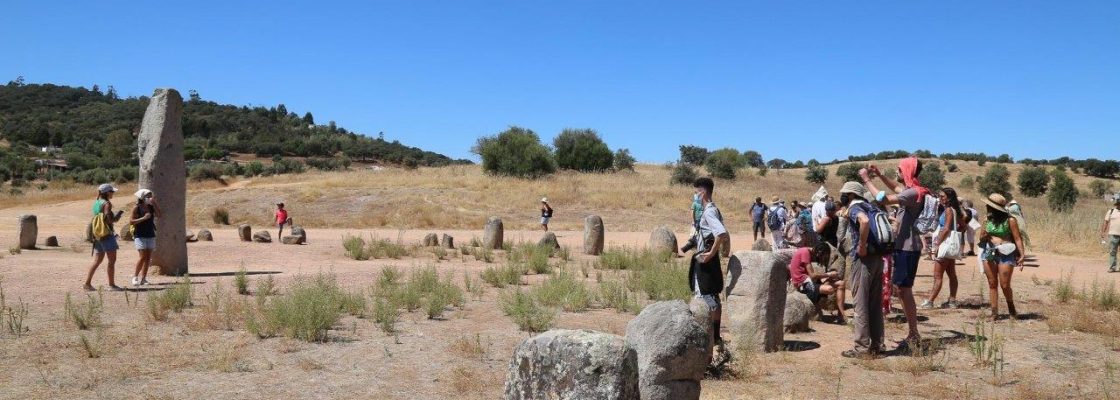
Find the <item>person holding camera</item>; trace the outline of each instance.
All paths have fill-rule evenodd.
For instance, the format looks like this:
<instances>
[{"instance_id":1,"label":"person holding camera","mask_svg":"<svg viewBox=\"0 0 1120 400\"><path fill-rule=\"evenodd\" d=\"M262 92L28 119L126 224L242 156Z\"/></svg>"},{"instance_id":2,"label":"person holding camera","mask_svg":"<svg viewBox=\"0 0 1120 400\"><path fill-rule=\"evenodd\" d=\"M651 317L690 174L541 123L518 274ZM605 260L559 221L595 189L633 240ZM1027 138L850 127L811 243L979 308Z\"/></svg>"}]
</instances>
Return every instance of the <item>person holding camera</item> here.
<instances>
[{"instance_id":1,"label":"person holding camera","mask_svg":"<svg viewBox=\"0 0 1120 400\"><path fill-rule=\"evenodd\" d=\"M96 290L91 283L94 274L104 259L108 259L107 269L109 288L115 291L123 290L115 284L115 266L117 251L119 247L112 225L121 218L123 211L114 214L111 200L117 189L110 184L106 183L98 186L98 197L95 201L92 208L95 219L101 218L97 222L107 234L98 238L97 232L90 235L92 243L94 260L88 271L87 278L84 284L84 289L91 292ZM93 223L90 230L94 230Z\"/></svg>"},{"instance_id":2,"label":"person holding camera","mask_svg":"<svg viewBox=\"0 0 1120 400\"><path fill-rule=\"evenodd\" d=\"M138 200L132 213L130 223L134 229L134 242L139 255L134 274L131 282L132 286L147 285L146 277L151 264L152 254L156 246L156 230L155 219L162 216L153 192L148 189L141 189L134 194Z\"/></svg>"}]
</instances>

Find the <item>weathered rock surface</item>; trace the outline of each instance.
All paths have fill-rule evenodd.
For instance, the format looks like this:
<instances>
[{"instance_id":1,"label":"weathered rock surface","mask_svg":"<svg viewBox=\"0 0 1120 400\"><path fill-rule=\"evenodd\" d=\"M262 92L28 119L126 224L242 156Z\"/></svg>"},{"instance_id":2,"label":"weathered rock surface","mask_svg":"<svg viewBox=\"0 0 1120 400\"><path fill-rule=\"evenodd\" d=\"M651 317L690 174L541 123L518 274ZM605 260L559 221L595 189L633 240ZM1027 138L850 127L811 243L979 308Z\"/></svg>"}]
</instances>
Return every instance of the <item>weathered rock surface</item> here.
<instances>
[{"instance_id":1,"label":"weathered rock surface","mask_svg":"<svg viewBox=\"0 0 1120 400\"><path fill-rule=\"evenodd\" d=\"M300 237L299 244L304 244L307 240L307 236L306 232L302 226L296 225L291 228L291 235Z\"/></svg>"},{"instance_id":2,"label":"weathered rock surface","mask_svg":"<svg viewBox=\"0 0 1120 400\"><path fill-rule=\"evenodd\" d=\"M19 216L18 221L18 247L21 249L35 249L37 240L38 231L37 220L37 216L28 214Z\"/></svg>"},{"instance_id":3,"label":"weathered rock surface","mask_svg":"<svg viewBox=\"0 0 1120 400\"><path fill-rule=\"evenodd\" d=\"M605 232L602 218L596 215L591 215L585 218L585 222L583 242L583 252L587 255L600 255L604 248Z\"/></svg>"},{"instance_id":4,"label":"weathered rock surface","mask_svg":"<svg viewBox=\"0 0 1120 400\"><path fill-rule=\"evenodd\" d=\"M780 250L772 252L750 251L734 252L728 264L728 279L725 291L726 297L724 312L732 329L753 336L753 341L761 350L769 352L780 350L783 344L785 303L789 278L788 266L793 254L794 250Z\"/></svg>"},{"instance_id":5,"label":"weathered rock surface","mask_svg":"<svg viewBox=\"0 0 1120 400\"><path fill-rule=\"evenodd\" d=\"M211 232L207 229L203 229L198 232L197 237L198 241L213 241L213 237Z\"/></svg>"},{"instance_id":6,"label":"weathered rock surface","mask_svg":"<svg viewBox=\"0 0 1120 400\"><path fill-rule=\"evenodd\" d=\"M59 247L58 237L54 236L48 236L45 241L45 245L49 247Z\"/></svg>"},{"instance_id":7,"label":"weathered rock surface","mask_svg":"<svg viewBox=\"0 0 1120 400\"><path fill-rule=\"evenodd\" d=\"M504 227L501 219L495 216L492 216L487 221L484 230L482 242L483 247L494 249L501 249L504 243Z\"/></svg>"},{"instance_id":8,"label":"weathered rock surface","mask_svg":"<svg viewBox=\"0 0 1120 400\"><path fill-rule=\"evenodd\" d=\"M629 348L623 338L615 335L583 330L552 330L524 341L515 350L509 364L503 399L511 400L532 399L548 400L619 399L639 399L637 358L634 350Z\"/></svg>"},{"instance_id":9,"label":"weathered rock surface","mask_svg":"<svg viewBox=\"0 0 1120 400\"><path fill-rule=\"evenodd\" d=\"M554 232L546 232L543 236L538 242L538 246L551 248L552 249L559 249L560 245L556 236Z\"/></svg>"},{"instance_id":10,"label":"weathered rock surface","mask_svg":"<svg viewBox=\"0 0 1120 400\"><path fill-rule=\"evenodd\" d=\"M298 236L290 235L286 235L281 238L281 241L283 244L296 245L302 244L302 237Z\"/></svg>"},{"instance_id":11,"label":"weathered rock surface","mask_svg":"<svg viewBox=\"0 0 1120 400\"><path fill-rule=\"evenodd\" d=\"M259 243L271 243L272 241L271 236L268 231L260 231L252 234L252 241Z\"/></svg>"},{"instance_id":12,"label":"weathered rock surface","mask_svg":"<svg viewBox=\"0 0 1120 400\"><path fill-rule=\"evenodd\" d=\"M423 238L422 243L423 246L432 247L439 245L439 239L437 234L433 233L429 233Z\"/></svg>"},{"instance_id":13,"label":"weathered rock surface","mask_svg":"<svg viewBox=\"0 0 1120 400\"><path fill-rule=\"evenodd\" d=\"M185 233L185 241L189 243L198 241L193 231L187 230Z\"/></svg>"},{"instance_id":14,"label":"weathered rock surface","mask_svg":"<svg viewBox=\"0 0 1120 400\"><path fill-rule=\"evenodd\" d=\"M675 235L671 230L664 226L660 226L651 233L648 246L653 252L664 252L677 253L677 239Z\"/></svg>"},{"instance_id":15,"label":"weathered rock surface","mask_svg":"<svg viewBox=\"0 0 1120 400\"><path fill-rule=\"evenodd\" d=\"M188 255L185 237L186 227L186 172L183 155L182 111L183 103L180 95L175 89L156 89L150 99L142 121L138 138L139 178L139 187L152 190L158 197L162 215L156 221L158 247L153 251L152 265L158 266L161 274L175 276L186 274L188 270Z\"/></svg>"},{"instance_id":16,"label":"weathered rock surface","mask_svg":"<svg viewBox=\"0 0 1120 400\"><path fill-rule=\"evenodd\" d=\"M752 246L751 251L773 251L773 247L769 240L764 238L756 240Z\"/></svg>"},{"instance_id":17,"label":"weathered rock surface","mask_svg":"<svg viewBox=\"0 0 1120 400\"><path fill-rule=\"evenodd\" d=\"M627 324L625 343L636 352L638 362L640 398L644 400L681 400L699 399L701 388L700 384L711 358L711 343L708 330L698 324L688 304L680 300L655 303L645 307L641 313Z\"/></svg>"},{"instance_id":18,"label":"weathered rock surface","mask_svg":"<svg viewBox=\"0 0 1120 400\"><path fill-rule=\"evenodd\" d=\"M454 239L451 235L447 234L443 234L441 237L440 246L447 249L454 249L455 247L454 243Z\"/></svg>"},{"instance_id":19,"label":"weathered rock surface","mask_svg":"<svg viewBox=\"0 0 1120 400\"><path fill-rule=\"evenodd\" d=\"M243 224L238 226L238 234L241 241L247 242L252 241L252 230L250 225L247 224Z\"/></svg>"},{"instance_id":20,"label":"weathered rock surface","mask_svg":"<svg viewBox=\"0 0 1120 400\"><path fill-rule=\"evenodd\" d=\"M793 333L808 332L810 322L817 314L816 306L812 303L806 295L797 292L787 294L784 316L784 328L786 333Z\"/></svg>"}]
</instances>

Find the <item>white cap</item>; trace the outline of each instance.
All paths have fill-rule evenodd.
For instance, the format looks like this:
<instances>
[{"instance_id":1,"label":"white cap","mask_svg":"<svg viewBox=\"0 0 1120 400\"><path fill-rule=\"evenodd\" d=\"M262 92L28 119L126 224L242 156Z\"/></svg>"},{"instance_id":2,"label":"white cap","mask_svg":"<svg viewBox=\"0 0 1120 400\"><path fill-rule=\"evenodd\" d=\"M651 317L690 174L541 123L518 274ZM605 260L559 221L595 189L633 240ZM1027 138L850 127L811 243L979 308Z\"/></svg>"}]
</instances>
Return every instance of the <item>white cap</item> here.
<instances>
[{"instance_id":1,"label":"white cap","mask_svg":"<svg viewBox=\"0 0 1120 400\"><path fill-rule=\"evenodd\" d=\"M541 202L546 203L548 202L547 197L542 197Z\"/></svg>"},{"instance_id":2,"label":"white cap","mask_svg":"<svg viewBox=\"0 0 1120 400\"><path fill-rule=\"evenodd\" d=\"M139 199L143 199L149 195L152 194L152 191L148 189L141 189L136 192L135 191L135 196Z\"/></svg>"},{"instance_id":3,"label":"white cap","mask_svg":"<svg viewBox=\"0 0 1120 400\"><path fill-rule=\"evenodd\" d=\"M113 187L110 183L106 183L104 184L99 185L98 189L99 193L105 193L116 192L117 188Z\"/></svg>"}]
</instances>

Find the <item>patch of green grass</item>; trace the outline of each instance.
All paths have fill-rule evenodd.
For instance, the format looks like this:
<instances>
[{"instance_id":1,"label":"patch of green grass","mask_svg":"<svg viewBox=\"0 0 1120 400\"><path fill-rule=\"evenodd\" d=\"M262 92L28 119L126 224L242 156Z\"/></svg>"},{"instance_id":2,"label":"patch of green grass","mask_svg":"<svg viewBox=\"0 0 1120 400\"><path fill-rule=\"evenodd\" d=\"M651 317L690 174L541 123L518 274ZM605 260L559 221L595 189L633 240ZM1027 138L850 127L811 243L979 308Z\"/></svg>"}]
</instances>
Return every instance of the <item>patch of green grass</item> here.
<instances>
[{"instance_id":1,"label":"patch of green grass","mask_svg":"<svg viewBox=\"0 0 1120 400\"><path fill-rule=\"evenodd\" d=\"M494 257L493 250L487 247L474 247L472 251L474 257L476 261L482 261L486 263L491 263L494 261Z\"/></svg>"},{"instance_id":2,"label":"patch of green grass","mask_svg":"<svg viewBox=\"0 0 1120 400\"><path fill-rule=\"evenodd\" d=\"M388 334L393 334L396 330L395 325L399 315L398 306L392 298L378 297L373 300L373 316L379 327L382 331Z\"/></svg>"},{"instance_id":3,"label":"patch of green grass","mask_svg":"<svg viewBox=\"0 0 1120 400\"><path fill-rule=\"evenodd\" d=\"M633 270L631 273L641 290L645 292L650 300L658 301L679 299L687 301L692 294L687 282L688 267L675 261L669 261L661 263L656 263L643 270Z\"/></svg>"},{"instance_id":4,"label":"patch of green grass","mask_svg":"<svg viewBox=\"0 0 1120 400\"><path fill-rule=\"evenodd\" d=\"M148 314L154 321L161 321L165 320L170 312L180 313L185 309L193 305L191 281L188 278L183 281L172 285L167 289L161 292L149 294L147 302L148 310Z\"/></svg>"},{"instance_id":5,"label":"patch of green grass","mask_svg":"<svg viewBox=\"0 0 1120 400\"><path fill-rule=\"evenodd\" d=\"M338 285L334 276L330 274L319 274L313 278L298 278L284 294L271 299L259 308L258 313L252 314L247 318L246 325L249 331L262 338L280 335L310 342L323 342L327 340L329 330L341 319L343 311L354 312L358 306L353 295L346 292ZM364 309L364 298L361 303Z\"/></svg>"},{"instance_id":6,"label":"patch of green grass","mask_svg":"<svg viewBox=\"0 0 1120 400\"><path fill-rule=\"evenodd\" d=\"M1120 309L1120 295L1117 291L1115 281L1109 279L1107 283L1101 283L1094 277L1091 294L1087 301L1091 302L1091 306L1095 309L1104 311L1108 311Z\"/></svg>"},{"instance_id":7,"label":"patch of green grass","mask_svg":"<svg viewBox=\"0 0 1120 400\"><path fill-rule=\"evenodd\" d=\"M1075 290L1073 286L1072 279L1073 272L1069 271L1061 276L1061 277L1052 287L1052 295L1056 302L1063 304L1069 303L1075 296Z\"/></svg>"},{"instance_id":8,"label":"patch of green grass","mask_svg":"<svg viewBox=\"0 0 1120 400\"><path fill-rule=\"evenodd\" d=\"M243 265L235 275L235 286L238 294L245 295L249 295L248 285L249 287L249 282L247 276L247 272Z\"/></svg>"},{"instance_id":9,"label":"patch of green grass","mask_svg":"<svg viewBox=\"0 0 1120 400\"><path fill-rule=\"evenodd\" d=\"M532 333L543 332L551 328L556 316L556 311L543 306L530 294L519 289L509 290L500 296L500 302L503 313L511 318L520 330Z\"/></svg>"},{"instance_id":10,"label":"patch of green grass","mask_svg":"<svg viewBox=\"0 0 1120 400\"><path fill-rule=\"evenodd\" d=\"M599 284L600 293L599 297L604 308L612 308L621 313L627 313L636 314L641 311L641 306L634 295L628 290L625 284L615 281L604 281Z\"/></svg>"},{"instance_id":11,"label":"patch of green grass","mask_svg":"<svg viewBox=\"0 0 1120 400\"><path fill-rule=\"evenodd\" d=\"M642 270L654 265L667 263L672 259L672 255L667 252L657 252L647 249L636 249L625 247L611 247L604 250L600 257L596 267L601 269L616 270Z\"/></svg>"},{"instance_id":12,"label":"patch of green grass","mask_svg":"<svg viewBox=\"0 0 1120 400\"><path fill-rule=\"evenodd\" d=\"M588 309L593 301L593 296L581 279L577 278L574 274L562 271L553 274L540 285L531 290L533 295L543 306L561 308L565 311L574 312L584 311Z\"/></svg>"},{"instance_id":13,"label":"patch of green grass","mask_svg":"<svg viewBox=\"0 0 1120 400\"><path fill-rule=\"evenodd\" d=\"M343 238L343 246L346 252L347 257L360 261L369 259L370 255L367 250L365 240L358 236L344 235Z\"/></svg>"},{"instance_id":14,"label":"patch of green grass","mask_svg":"<svg viewBox=\"0 0 1120 400\"><path fill-rule=\"evenodd\" d=\"M410 249L399 242L395 242L382 238L371 238L366 250L367 254L374 259L400 259L411 255L412 253Z\"/></svg>"},{"instance_id":15,"label":"patch of green grass","mask_svg":"<svg viewBox=\"0 0 1120 400\"><path fill-rule=\"evenodd\" d=\"M70 321L80 330L88 330L101 325L101 315L104 308L103 295L100 289L96 296L88 294L86 296L88 300L84 303L74 303L69 292L65 295L64 310L64 316Z\"/></svg>"},{"instance_id":16,"label":"patch of green grass","mask_svg":"<svg viewBox=\"0 0 1120 400\"><path fill-rule=\"evenodd\" d=\"M481 276L482 280L497 288L503 288L508 285L520 285L524 271L520 265L510 262L503 266L499 267L489 266L482 272Z\"/></svg>"}]
</instances>

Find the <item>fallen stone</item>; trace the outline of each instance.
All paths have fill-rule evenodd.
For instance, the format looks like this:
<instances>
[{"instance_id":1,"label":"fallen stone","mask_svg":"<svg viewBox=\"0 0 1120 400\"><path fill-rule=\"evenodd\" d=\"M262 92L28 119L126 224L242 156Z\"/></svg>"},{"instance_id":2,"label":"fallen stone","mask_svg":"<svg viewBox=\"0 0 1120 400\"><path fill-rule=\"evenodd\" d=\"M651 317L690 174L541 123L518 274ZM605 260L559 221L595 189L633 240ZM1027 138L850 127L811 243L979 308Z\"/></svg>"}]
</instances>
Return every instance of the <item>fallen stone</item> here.
<instances>
[{"instance_id":1,"label":"fallen stone","mask_svg":"<svg viewBox=\"0 0 1120 400\"><path fill-rule=\"evenodd\" d=\"M504 242L504 227L501 219L495 216L491 216L487 221L484 230L482 242L483 247L493 249L502 249Z\"/></svg>"},{"instance_id":2,"label":"fallen stone","mask_svg":"<svg viewBox=\"0 0 1120 400\"><path fill-rule=\"evenodd\" d=\"M17 235L18 239L18 247L21 249L35 249L36 247L38 231L37 222L37 217L34 215L25 214L27 215L20 215L18 219L18 231Z\"/></svg>"},{"instance_id":3,"label":"fallen stone","mask_svg":"<svg viewBox=\"0 0 1120 400\"><path fill-rule=\"evenodd\" d=\"M688 304L680 300L655 303L645 307L639 315L627 324L625 343L636 352L638 362L640 398L644 400L699 400L701 389L700 383L711 358L711 345L708 330L698 324Z\"/></svg>"},{"instance_id":4,"label":"fallen stone","mask_svg":"<svg viewBox=\"0 0 1120 400\"><path fill-rule=\"evenodd\" d=\"M45 241L45 245L48 247L59 247L58 237L54 236L48 236Z\"/></svg>"},{"instance_id":5,"label":"fallen stone","mask_svg":"<svg viewBox=\"0 0 1120 400\"><path fill-rule=\"evenodd\" d=\"M185 236L186 228L186 172L183 153L182 113L183 103L180 95L175 89L156 89L150 99L141 124L137 142L137 153L139 161L138 187L152 190L159 199L161 217L156 219L157 246L152 255L152 265L158 266L161 275L178 276L188 273L188 255Z\"/></svg>"},{"instance_id":6,"label":"fallen stone","mask_svg":"<svg viewBox=\"0 0 1120 400\"><path fill-rule=\"evenodd\" d=\"M583 241L583 254L596 256L601 254L604 248L604 240L605 232L602 219L596 215L591 215L585 218L585 224Z\"/></svg>"},{"instance_id":7,"label":"fallen stone","mask_svg":"<svg viewBox=\"0 0 1120 400\"><path fill-rule=\"evenodd\" d=\"M260 231L253 234L252 239L253 242L262 243L272 243L271 236L268 231Z\"/></svg>"},{"instance_id":8,"label":"fallen stone","mask_svg":"<svg viewBox=\"0 0 1120 400\"><path fill-rule=\"evenodd\" d=\"M753 243L751 250L754 251L773 251L773 247L771 243L766 239L758 239Z\"/></svg>"},{"instance_id":9,"label":"fallen stone","mask_svg":"<svg viewBox=\"0 0 1120 400\"><path fill-rule=\"evenodd\" d=\"M552 249L559 249L560 245L556 236L553 232L546 232L539 242L538 241L538 246L551 248Z\"/></svg>"},{"instance_id":10,"label":"fallen stone","mask_svg":"<svg viewBox=\"0 0 1120 400\"><path fill-rule=\"evenodd\" d=\"M246 224L241 224L243 225L239 225L238 230L239 237L241 241L246 242L252 241L252 230L250 225Z\"/></svg>"},{"instance_id":11,"label":"fallen stone","mask_svg":"<svg viewBox=\"0 0 1120 400\"><path fill-rule=\"evenodd\" d=\"M286 235L280 239L283 244L296 245L302 244L302 237L298 236L290 235Z\"/></svg>"},{"instance_id":12,"label":"fallen stone","mask_svg":"<svg viewBox=\"0 0 1120 400\"><path fill-rule=\"evenodd\" d=\"M291 232L291 236L299 236L301 239L299 243L301 244L306 243L307 239L307 235L304 229L300 226L297 225L292 227Z\"/></svg>"},{"instance_id":13,"label":"fallen stone","mask_svg":"<svg viewBox=\"0 0 1120 400\"><path fill-rule=\"evenodd\" d=\"M675 235L671 230L664 226L660 226L651 233L648 245L651 251L658 252L667 252L675 254L677 253L677 239Z\"/></svg>"},{"instance_id":14,"label":"fallen stone","mask_svg":"<svg viewBox=\"0 0 1120 400\"><path fill-rule=\"evenodd\" d=\"M187 230L185 233L185 238L187 243L197 242L198 240L195 235L193 231Z\"/></svg>"},{"instance_id":15,"label":"fallen stone","mask_svg":"<svg viewBox=\"0 0 1120 400\"><path fill-rule=\"evenodd\" d=\"M728 277L725 291L726 299L724 311L731 328L738 333L733 336L737 338L747 335L751 337L750 343L740 343L735 346L746 344L757 345L761 351L771 352L780 350L783 344L785 303L789 278L788 266L795 250L789 249L771 252L751 251L741 251L733 253L728 264Z\"/></svg>"},{"instance_id":16,"label":"fallen stone","mask_svg":"<svg viewBox=\"0 0 1120 400\"><path fill-rule=\"evenodd\" d=\"M552 330L523 341L515 350L509 364L503 399L509 400L600 399L639 400L637 357L634 350L628 347L625 340L620 336L584 330Z\"/></svg>"},{"instance_id":17,"label":"fallen stone","mask_svg":"<svg viewBox=\"0 0 1120 400\"><path fill-rule=\"evenodd\" d=\"M199 241L213 241L212 233L207 229L203 229L198 232L197 236L196 236Z\"/></svg>"}]
</instances>

